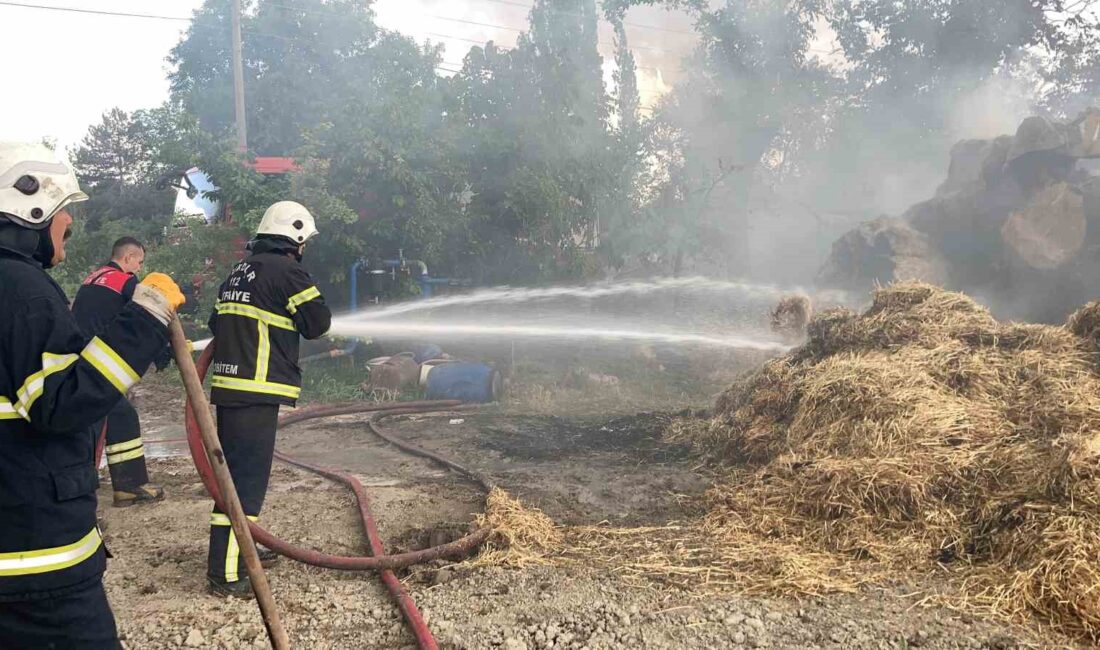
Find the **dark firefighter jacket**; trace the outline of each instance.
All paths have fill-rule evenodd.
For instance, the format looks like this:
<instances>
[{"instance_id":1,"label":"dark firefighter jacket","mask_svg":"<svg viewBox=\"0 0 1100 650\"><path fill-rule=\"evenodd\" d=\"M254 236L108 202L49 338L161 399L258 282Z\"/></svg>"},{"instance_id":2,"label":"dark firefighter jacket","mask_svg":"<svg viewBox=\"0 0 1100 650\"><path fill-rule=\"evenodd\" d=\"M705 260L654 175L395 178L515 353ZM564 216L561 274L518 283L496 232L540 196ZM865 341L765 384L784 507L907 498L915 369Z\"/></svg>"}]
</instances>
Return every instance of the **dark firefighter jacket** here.
<instances>
[{"instance_id":1,"label":"dark firefighter jacket","mask_svg":"<svg viewBox=\"0 0 1100 650\"><path fill-rule=\"evenodd\" d=\"M93 463L95 440L91 425L103 418L139 377L135 369L145 369L167 342L166 327L133 303L120 309L116 319L96 337L85 337L74 319L63 291L44 271L41 264L9 250L0 250L0 393L0 601L32 600L80 589L100 578L105 566L105 554L96 523L97 473Z\"/></svg>"},{"instance_id":2,"label":"dark firefighter jacket","mask_svg":"<svg viewBox=\"0 0 1100 650\"><path fill-rule=\"evenodd\" d=\"M90 336L100 334L117 316L123 306L132 299L137 282L137 278L134 274L123 271L116 263L112 261L95 270L84 280L73 301L72 310L79 326Z\"/></svg>"},{"instance_id":3,"label":"dark firefighter jacket","mask_svg":"<svg viewBox=\"0 0 1100 650\"><path fill-rule=\"evenodd\" d=\"M298 364L300 336L310 339L318 338L327 332L331 321L331 313L309 274L288 252L286 246L262 238L253 244L252 255L236 265L219 290L217 303L209 322L214 338L211 402L221 406L239 406L264 403L294 405L300 394L301 374Z\"/></svg>"},{"instance_id":4,"label":"dark firefighter jacket","mask_svg":"<svg viewBox=\"0 0 1100 650\"><path fill-rule=\"evenodd\" d=\"M111 261L89 274L78 291L72 305L72 311L81 330L89 337L97 335L105 331L118 315L124 306L131 301L138 281L134 274L123 271L119 265ZM171 357L171 346L165 346L155 360L158 369L166 367Z\"/></svg>"}]
</instances>

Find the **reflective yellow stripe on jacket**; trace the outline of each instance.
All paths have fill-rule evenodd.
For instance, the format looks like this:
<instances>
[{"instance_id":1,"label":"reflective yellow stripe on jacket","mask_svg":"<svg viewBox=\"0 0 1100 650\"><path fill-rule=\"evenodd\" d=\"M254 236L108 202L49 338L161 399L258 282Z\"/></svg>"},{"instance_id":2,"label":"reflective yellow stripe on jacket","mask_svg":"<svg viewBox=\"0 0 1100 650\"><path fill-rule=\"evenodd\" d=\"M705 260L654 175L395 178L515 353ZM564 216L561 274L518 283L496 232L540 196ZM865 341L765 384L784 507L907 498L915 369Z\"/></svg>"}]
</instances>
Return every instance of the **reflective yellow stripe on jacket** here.
<instances>
[{"instance_id":1,"label":"reflective yellow stripe on jacket","mask_svg":"<svg viewBox=\"0 0 1100 650\"><path fill-rule=\"evenodd\" d=\"M258 335L256 367L254 380L258 382L266 382L269 368L271 351L271 345L269 328L266 323L259 321L257 324Z\"/></svg>"},{"instance_id":2,"label":"reflective yellow stripe on jacket","mask_svg":"<svg viewBox=\"0 0 1100 650\"><path fill-rule=\"evenodd\" d=\"M313 286L290 297L286 308L289 313L296 314L298 307L311 300L322 297L317 287Z\"/></svg>"},{"instance_id":3,"label":"reflective yellow stripe on jacket","mask_svg":"<svg viewBox=\"0 0 1100 650\"><path fill-rule=\"evenodd\" d=\"M236 378L218 375L213 375L211 387L233 390L274 395L297 400L302 390L295 386L283 384Z\"/></svg>"},{"instance_id":4,"label":"reflective yellow stripe on jacket","mask_svg":"<svg viewBox=\"0 0 1100 650\"><path fill-rule=\"evenodd\" d=\"M220 315L233 315L252 318L268 325L294 331L296 331L296 327L291 319L250 305L246 305L238 303L224 303L218 302L215 307L216 312Z\"/></svg>"},{"instance_id":5,"label":"reflective yellow stripe on jacket","mask_svg":"<svg viewBox=\"0 0 1100 650\"><path fill-rule=\"evenodd\" d=\"M234 315L257 320L257 354L255 366L255 373L252 379L246 379L215 374L212 378L212 387L217 388L273 395L297 400L301 392L299 387L267 381L270 364L271 346L269 327L275 327L297 332L297 328L291 319L250 305L228 302L216 304L215 310L220 315ZM297 298L299 304L313 298L304 297L310 290L306 290L290 300L292 305ZM296 307L289 311L293 314ZM316 292L316 288L311 289Z\"/></svg>"},{"instance_id":6,"label":"reflective yellow stripe on jacket","mask_svg":"<svg viewBox=\"0 0 1100 650\"><path fill-rule=\"evenodd\" d=\"M139 379L139 375L132 369L128 363L100 338L94 337L80 353L60 354L45 352L41 355L42 369L28 376L16 393L14 403L9 397L0 397L0 420L15 419L19 417L30 421L29 412L36 401L44 393L46 379L53 374L66 370L82 357L87 361L121 393L125 394Z\"/></svg>"},{"instance_id":7,"label":"reflective yellow stripe on jacket","mask_svg":"<svg viewBox=\"0 0 1100 650\"><path fill-rule=\"evenodd\" d=\"M29 421L29 411L34 403L43 393L46 378L55 373L65 370L80 357L76 354L61 354L42 353L42 369L26 378L23 384L17 392L17 402L14 406L17 413Z\"/></svg>"},{"instance_id":8,"label":"reflective yellow stripe on jacket","mask_svg":"<svg viewBox=\"0 0 1100 650\"><path fill-rule=\"evenodd\" d=\"M90 363L124 395L141 377L132 369L126 361L97 336L84 348L80 356Z\"/></svg>"},{"instance_id":9,"label":"reflective yellow stripe on jacket","mask_svg":"<svg viewBox=\"0 0 1100 650\"><path fill-rule=\"evenodd\" d=\"M95 554L102 542L98 529L93 528L88 534L76 542L65 546L22 552L0 553L0 576L12 576L36 574L61 570L77 565Z\"/></svg>"},{"instance_id":10,"label":"reflective yellow stripe on jacket","mask_svg":"<svg viewBox=\"0 0 1100 650\"><path fill-rule=\"evenodd\" d=\"M0 420L19 419L22 417L16 410L15 406L6 398L0 397Z\"/></svg>"}]
</instances>

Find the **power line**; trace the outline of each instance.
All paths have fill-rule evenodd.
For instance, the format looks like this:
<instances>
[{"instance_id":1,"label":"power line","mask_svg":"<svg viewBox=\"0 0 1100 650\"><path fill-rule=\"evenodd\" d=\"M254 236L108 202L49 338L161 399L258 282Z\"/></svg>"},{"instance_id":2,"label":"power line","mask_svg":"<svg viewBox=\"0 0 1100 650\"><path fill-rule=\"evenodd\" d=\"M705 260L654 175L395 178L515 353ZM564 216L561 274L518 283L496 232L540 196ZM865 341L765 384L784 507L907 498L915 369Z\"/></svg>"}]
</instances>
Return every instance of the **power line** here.
<instances>
[{"instance_id":1,"label":"power line","mask_svg":"<svg viewBox=\"0 0 1100 650\"><path fill-rule=\"evenodd\" d=\"M421 15L428 17L457 23L511 31L518 33L523 33L525 29L507 26L468 20L432 14L422 13Z\"/></svg>"},{"instance_id":2,"label":"power line","mask_svg":"<svg viewBox=\"0 0 1100 650\"><path fill-rule=\"evenodd\" d=\"M84 9L75 7L52 6L0 0L0 6L6 6L33 9L88 14L118 17L125 17L164 20L182 22L193 22L193 18L187 17L170 16L101 10ZM524 29L507 26L423 13L422 15L442 20L477 26L513 31L519 33ZM318 12L314 12L273 2L264 3L274 7L311 15L322 15Z\"/></svg>"},{"instance_id":3,"label":"power line","mask_svg":"<svg viewBox=\"0 0 1100 650\"><path fill-rule=\"evenodd\" d=\"M193 18L161 15L86 9L71 7L50 6L0 0L0 6L8 6L22 8L95 15L147 19L194 23ZM507 26L429 14L421 14L426 16L448 21L522 33L523 29ZM685 55L690 52L664 49L650 46L632 45L631 49L649 50L671 54ZM290 42L291 38L276 34L266 34L246 27L243 32L250 35L281 39ZM480 44L486 42L452 35L434 33L432 35L443 38ZM273 2L266 2L272 6L306 14L319 15L320 13L278 4ZM597 43L609 48L614 45L604 42ZM651 69L639 67L637 69Z\"/></svg>"},{"instance_id":4,"label":"power line","mask_svg":"<svg viewBox=\"0 0 1100 650\"><path fill-rule=\"evenodd\" d=\"M183 17L108 11L32 4L0 0L0 6L7 6L23 8L118 17L140 18L181 22L193 22L193 18ZM524 33L523 29L514 27L437 15L433 14L422 13L421 15L441 20L495 29L507 30L518 33ZM655 51L670 54L687 55L689 51L671 50L651 46L637 45L631 45L631 49ZM270 2L266 2L272 6L311 15L321 15L315 12ZM446 36L454 40L473 40L455 36ZM604 42L598 43L606 47L614 45Z\"/></svg>"},{"instance_id":5,"label":"power line","mask_svg":"<svg viewBox=\"0 0 1100 650\"><path fill-rule=\"evenodd\" d=\"M474 39L433 32L427 32L428 36L444 39L466 42L484 46L493 39L485 40ZM511 48L506 48L500 48L503 49L510 50Z\"/></svg>"},{"instance_id":6,"label":"power line","mask_svg":"<svg viewBox=\"0 0 1100 650\"><path fill-rule=\"evenodd\" d=\"M415 12L420 15L441 20L464 24L505 30L522 33L525 29L508 26L438 15L422 12ZM321 12L313 11L301 8L284 5L266 0L264 4L270 6L300 13L307 15L323 15Z\"/></svg>"},{"instance_id":7,"label":"power line","mask_svg":"<svg viewBox=\"0 0 1100 650\"><path fill-rule=\"evenodd\" d=\"M490 41L473 39L449 35L440 33L428 32L428 35L431 36L443 39L455 40L484 46ZM637 70L658 71L658 68L649 66L642 66L634 65ZM511 51L515 48L501 47L500 49L506 51Z\"/></svg>"},{"instance_id":8,"label":"power line","mask_svg":"<svg viewBox=\"0 0 1100 650\"><path fill-rule=\"evenodd\" d=\"M249 36L262 38L275 39L288 43L296 41L293 37L283 35L258 31L247 28L242 28L242 33ZM462 63L448 62L443 61L438 65L433 66L434 69L453 73L458 73L462 71L444 67L444 65L458 65L461 69Z\"/></svg>"},{"instance_id":9,"label":"power line","mask_svg":"<svg viewBox=\"0 0 1100 650\"><path fill-rule=\"evenodd\" d=\"M624 26L661 31L695 37L700 36L696 32L674 29L623 21ZM691 52L687 50L672 50L650 46L631 44L630 49L638 49L685 55ZM534 6L511 0L481 0L487 2L530 9ZM807 48L807 52L826 54L837 54L839 50L827 50L815 48ZM479 25L519 31L514 28L480 23ZM580 16L581 14L577 12L557 10L558 12L570 15ZM464 40L477 43L481 41L456 37L448 37L454 40ZM600 40L599 45L614 47L614 45ZM432 17L447 20L452 20L446 17L425 14ZM1092 2L1096 0L1079 0L1083 2ZM431 34L435 36L446 36L439 34Z\"/></svg>"},{"instance_id":10,"label":"power line","mask_svg":"<svg viewBox=\"0 0 1100 650\"><path fill-rule=\"evenodd\" d=\"M622 25L636 28L647 29L676 34L692 36L698 36L695 32L642 24L624 21ZM488 2L504 5L529 9L533 9L534 6L510 0L482 0ZM579 12L556 10L561 13L580 16Z\"/></svg>"},{"instance_id":11,"label":"power line","mask_svg":"<svg viewBox=\"0 0 1100 650\"><path fill-rule=\"evenodd\" d=\"M170 21L187 22L191 22L192 18L160 15L86 9L71 7L50 6L8 1L0 1L0 6L8 6L13 7L54 11L107 16L152 19Z\"/></svg>"},{"instance_id":12,"label":"power line","mask_svg":"<svg viewBox=\"0 0 1100 650\"><path fill-rule=\"evenodd\" d=\"M437 15L424 12L415 12L420 15L432 18L464 24L491 28L502 29L517 32L523 32L524 29L507 26ZM320 16L325 15L320 12L282 4L268 0L264 0L263 4L269 6L303 14Z\"/></svg>"},{"instance_id":13,"label":"power line","mask_svg":"<svg viewBox=\"0 0 1100 650\"><path fill-rule=\"evenodd\" d=\"M519 33L524 33L523 29L514 28L509 26L497 25L439 16L431 14L422 14L429 17L492 28L513 31ZM635 49L655 51L664 53L685 55L691 52L687 50L671 50L663 48L642 45L632 44L629 49ZM483 43L486 41L478 41L461 37L447 37L456 40L465 40L477 43ZM607 47L614 47L614 44L599 40L598 44Z\"/></svg>"},{"instance_id":14,"label":"power line","mask_svg":"<svg viewBox=\"0 0 1100 650\"><path fill-rule=\"evenodd\" d=\"M503 25L457 18L422 12L416 12L420 15L444 21L509 31L522 34L526 29ZM266 5L308 15L323 15L319 12L283 5L269 0L265 0ZM638 45L631 45L631 49L649 50L672 54L686 54L690 51L672 50L650 46ZM603 46L613 45L602 41Z\"/></svg>"},{"instance_id":15,"label":"power line","mask_svg":"<svg viewBox=\"0 0 1100 650\"><path fill-rule=\"evenodd\" d=\"M184 17L99 10L33 4L0 0L1 6L96 15L160 20L192 23L194 18ZM507 26L424 13L420 15L447 21L522 33L524 29ZM630 46L630 49L650 50L664 53L685 55L691 52L684 50L673 50L636 44ZM265 4L309 15L322 15L318 12L313 12L268 1ZM433 33L434 36L482 44L486 42L456 36ZM637 27L646 27L679 33L695 35L694 33L634 24L630 25ZM288 38L273 34L264 34L246 29L246 33L293 40ZM530 6L504 0L484 0L488 2L495 2L517 6ZM827 54L835 54L836 51L807 48L808 52ZM606 42L598 42L604 46L614 46Z\"/></svg>"}]
</instances>

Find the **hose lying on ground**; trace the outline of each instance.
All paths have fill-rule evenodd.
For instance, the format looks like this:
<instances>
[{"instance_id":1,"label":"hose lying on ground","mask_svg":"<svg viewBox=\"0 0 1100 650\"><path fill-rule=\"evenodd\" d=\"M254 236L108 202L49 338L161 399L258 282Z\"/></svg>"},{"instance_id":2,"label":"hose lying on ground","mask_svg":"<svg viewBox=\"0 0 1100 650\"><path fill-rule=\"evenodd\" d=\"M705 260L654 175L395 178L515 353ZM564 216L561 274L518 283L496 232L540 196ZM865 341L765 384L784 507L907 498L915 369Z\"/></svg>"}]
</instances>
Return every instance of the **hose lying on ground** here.
<instances>
[{"instance_id":1,"label":"hose lying on ground","mask_svg":"<svg viewBox=\"0 0 1100 650\"><path fill-rule=\"evenodd\" d=\"M345 471L313 465L276 452L275 457L282 461L342 483L351 489L357 501L363 526L368 539L371 556L360 557L331 555L297 546L276 537L255 523L249 523L255 541L287 557L310 565L342 570L382 572L382 579L409 625L421 650L435 650L437 646L413 601L392 570L443 558L455 558L468 555L485 542L492 531L486 526L453 542L422 550L393 555L385 554L365 489L355 477ZM307 420L346 414L374 413L367 425L372 433L408 453L428 459L463 475L489 491L493 485L487 478L445 458L384 433L377 425L377 420L391 416L433 412L458 407L461 403L457 401L420 401L383 404L355 402L314 406L297 410L280 418L279 427ZM200 437L193 411L188 403L186 410L186 427L191 455L204 486L217 504L221 498ZM215 349L211 345L204 349L197 362L199 377L205 377Z\"/></svg>"}]
</instances>

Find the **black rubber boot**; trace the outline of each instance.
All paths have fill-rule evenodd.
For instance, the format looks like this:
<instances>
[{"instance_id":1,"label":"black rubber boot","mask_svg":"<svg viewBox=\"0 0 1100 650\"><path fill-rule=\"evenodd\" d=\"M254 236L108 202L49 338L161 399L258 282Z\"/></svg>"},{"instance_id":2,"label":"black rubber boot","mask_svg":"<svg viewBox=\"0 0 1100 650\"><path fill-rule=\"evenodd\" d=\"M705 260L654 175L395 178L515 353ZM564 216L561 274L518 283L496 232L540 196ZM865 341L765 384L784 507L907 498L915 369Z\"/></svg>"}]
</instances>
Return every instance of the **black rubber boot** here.
<instances>
[{"instance_id":1,"label":"black rubber boot","mask_svg":"<svg viewBox=\"0 0 1100 650\"><path fill-rule=\"evenodd\" d=\"M210 594L223 598L253 599L254 595L252 589L250 579L246 577L234 582L220 582L208 577L208 590Z\"/></svg>"}]
</instances>

